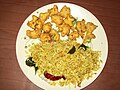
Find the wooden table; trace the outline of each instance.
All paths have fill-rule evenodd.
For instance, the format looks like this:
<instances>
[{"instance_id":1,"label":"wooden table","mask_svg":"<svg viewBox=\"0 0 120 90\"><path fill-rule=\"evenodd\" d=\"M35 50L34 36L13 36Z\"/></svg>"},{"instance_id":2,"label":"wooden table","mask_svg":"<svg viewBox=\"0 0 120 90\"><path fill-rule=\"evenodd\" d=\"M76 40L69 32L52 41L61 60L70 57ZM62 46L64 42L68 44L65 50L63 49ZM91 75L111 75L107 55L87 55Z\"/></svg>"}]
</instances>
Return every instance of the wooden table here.
<instances>
[{"instance_id":1,"label":"wooden table","mask_svg":"<svg viewBox=\"0 0 120 90\"><path fill-rule=\"evenodd\" d=\"M51 1L53 0L0 0L0 90L43 90L38 87L28 80L26 76L23 73L18 64L16 57L15 47L16 41L16 37L18 32L21 25L30 13L31 13L38 8L50 3L54 2L58 2L57 0ZM107 62L105 67L103 71L97 80L93 83L84 89L85 90L120 90L120 31L119 27L120 21L120 1L118 0L75 0L73 1L69 0L69 2L80 5L81 6L87 9L93 13L100 21L104 27L108 38L109 44L109 53ZM61 1L64 2L65 0Z\"/></svg>"}]
</instances>

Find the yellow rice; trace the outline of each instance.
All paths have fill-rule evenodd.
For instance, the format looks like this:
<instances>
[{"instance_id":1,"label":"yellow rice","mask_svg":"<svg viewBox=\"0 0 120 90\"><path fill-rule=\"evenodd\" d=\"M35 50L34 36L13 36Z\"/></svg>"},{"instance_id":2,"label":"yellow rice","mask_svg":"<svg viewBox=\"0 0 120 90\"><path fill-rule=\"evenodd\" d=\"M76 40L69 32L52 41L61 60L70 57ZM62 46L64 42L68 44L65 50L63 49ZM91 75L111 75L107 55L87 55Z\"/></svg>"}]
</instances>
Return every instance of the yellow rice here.
<instances>
[{"instance_id":1,"label":"yellow rice","mask_svg":"<svg viewBox=\"0 0 120 90\"><path fill-rule=\"evenodd\" d=\"M61 40L57 42L46 42L42 43L34 44L33 45L29 47L29 52L31 53L31 57L32 55L34 61L38 67L38 73L39 75L43 75L45 71L46 71L51 74L55 76L60 76L64 75L66 79L66 80L51 81L51 84L54 85L59 84L60 86L69 85L71 83L76 86L80 86L82 81L85 79L87 79L93 76L94 72L98 70L100 67L100 61L99 56L100 58L100 52L98 51L94 51L90 48L89 48L86 50L85 50L82 48L78 48L80 44L74 41L67 41ZM68 54L69 50L73 47L73 44L76 48L76 52L73 54Z\"/></svg>"}]
</instances>

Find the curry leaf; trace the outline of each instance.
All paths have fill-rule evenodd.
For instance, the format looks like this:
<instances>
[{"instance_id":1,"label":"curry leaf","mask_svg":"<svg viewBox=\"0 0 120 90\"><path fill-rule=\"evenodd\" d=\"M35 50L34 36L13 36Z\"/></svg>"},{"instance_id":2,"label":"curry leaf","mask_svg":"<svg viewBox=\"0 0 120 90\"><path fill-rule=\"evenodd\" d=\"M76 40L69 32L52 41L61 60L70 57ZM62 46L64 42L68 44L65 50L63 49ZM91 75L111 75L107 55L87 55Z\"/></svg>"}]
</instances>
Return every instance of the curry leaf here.
<instances>
[{"instance_id":1,"label":"curry leaf","mask_svg":"<svg viewBox=\"0 0 120 90\"><path fill-rule=\"evenodd\" d=\"M85 50L90 47L83 45L85 44L81 44L78 48L83 47Z\"/></svg>"},{"instance_id":2,"label":"curry leaf","mask_svg":"<svg viewBox=\"0 0 120 90\"><path fill-rule=\"evenodd\" d=\"M35 62L33 60L32 62L32 57L30 57L26 59L26 65L29 66L35 66Z\"/></svg>"},{"instance_id":3,"label":"curry leaf","mask_svg":"<svg viewBox=\"0 0 120 90\"><path fill-rule=\"evenodd\" d=\"M35 75L38 69L38 67L34 66L35 70Z\"/></svg>"},{"instance_id":4,"label":"curry leaf","mask_svg":"<svg viewBox=\"0 0 120 90\"><path fill-rule=\"evenodd\" d=\"M32 59L32 57L28 57L30 58L27 58L25 62L26 62L26 65L31 67L34 66L35 70L35 75L36 73L38 69L38 68L35 64L35 63Z\"/></svg>"},{"instance_id":5,"label":"curry leaf","mask_svg":"<svg viewBox=\"0 0 120 90\"><path fill-rule=\"evenodd\" d=\"M76 50L75 46L71 47L73 48L67 53L73 54Z\"/></svg>"},{"instance_id":6,"label":"curry leaf","mask_svg":"<svg viewBox=\"0 0 120 90\"><path fill-rule=\"evenodd\" d=\"M75 25L78 19L77 17L73 22L73 25Z\"/></svg>"},{"instance_id":7,"label":"curry leaf","mask_svg":"<svg viewBox=\"0 0 120 90\"><path fill-rule=\"evenodd\" d=\"M91 43L92 39L90 39L86 42Z\"/></svg>"}]
</instances>

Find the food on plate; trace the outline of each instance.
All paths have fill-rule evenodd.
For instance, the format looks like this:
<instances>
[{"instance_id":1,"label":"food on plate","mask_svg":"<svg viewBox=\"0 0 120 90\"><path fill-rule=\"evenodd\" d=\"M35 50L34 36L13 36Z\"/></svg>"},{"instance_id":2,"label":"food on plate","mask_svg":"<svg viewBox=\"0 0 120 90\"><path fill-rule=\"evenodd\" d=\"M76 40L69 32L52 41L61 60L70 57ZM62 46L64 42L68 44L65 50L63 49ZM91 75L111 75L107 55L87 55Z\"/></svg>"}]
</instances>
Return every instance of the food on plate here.
<instances>
[{"instance_id":1,"label":"food on plate","mask_svg":"<svg viewBox=\"0 0 120 90\"><path fill-rule=\"evenodd\" d=\"M32 67L36 68L35 69L35 73L36 75L36 71L38 70L38 68L35 63L32 59L32 57L28 57L25 62L27 66Z\"/></svg>"},{"instance_id":2,"label":"food on plate","mask_svg":"<svg viewBox=\"0 0 120 90\"><path fill-rule=\"evenodd\" d=\"M33 15L32 18L32 20L30 22L29 20L27 24L30 28L35 29L41 30L42 28L42 22L41 21L37 16Z\"/></svg>"},{"instance_id":3,"label":"food on plate","mask_svg":"<svg viewBox=\"0 0 120 90\"><path fill-rule=\"evenodd\" d=\"M76 28L80 33L80 31L85 32L86 31L86 27L85 20L83 18L82 21L77 21L76 24Z\"/></svg>"},{"instance_id":4,"label":"food on plate","mask_svg":"<svg viewBox=\"0 0 120 90\"><path fill-rule=\"evenodd\" d=\"M38 17L34 15L33 14L32 19L31 21L28 21L27 25L33 29L35 29L36 23L36 22L38 18Z\"/></svg>"},{"instance_id":5,"label":"food on plate","mask_svg":"<svg viewBox=\"0 0 120 90\"><path fill-rule=\"evenodd\" d=\"M53 8L49 9L48 10L50 16L57 14L58 14L58 9L57 5L54 5Z\"/></svg>"},{"instance_id":6,"label":"food on plate","mask_svg":"<svg viewBox=\"0 0 120 90\"><path fill-rule=\"evenodd\" d=\"M88 22L86 25L86 29L87 27L86 31L87 29L86 34L83 39L83 42L86 42L87 40L96 38L96 37L93 33L93 32L96 28L97 26L92 23L93 22Z\"/></svg>"},{"instance_id":7,"label":"food on plate","mask_svg":"<svg viewBox=\"0 0 120 90\"><path fill-rule=\"evenodd\" d=\"M58 6L54 4L53 8L48 9L47 12L40 12L39 17L34 15L32 16L32 20L28 21L27 25L33 30L26 30L26 35L31 39L38 39L41 41L38 43L32 43L32 45L29 45L28 49L29 55L26 60L26 65L30 66L35 68L35 72L36 74L36 71L39 76L44 75L44 77L48 80L51 85L58 85L63 86L70 85L71 83L75 86L79 86L80 87L82 82L86 79L88 79L93 76L96 71L100 68L100 51L94 51L87 42L97 37L94 35L94 31L97 27L94 23L90 22L86 22L85 19L80 20L71 15L71 11L70 8L65 5L62 8L59 13ZM81 38L82 39L82 43L77 43L77 38ZM64 38L67 37L66 41L60 38Z\"/></svg>"},{"instance_id":8,"label":"food on plate","mask_svg":"<svg viewBox=\"0 0 120 90\"><path fill-rule=\"evenodd\" d=\"M76 31L74 31L70 33L69 36L70 40L77 40L75 39L79 37L79 33Z\"/></svg>"},{"instance_id":9,"label":"food on plate","mask_svg":"<svg viewBox=\"0 0 120 90\"><path fill-rule=\"evenodd\" d=\"M96 28L98 26L95 25L91 22L87 22L87 24L85 24L85 20L83 18L82 21L77 21L76 24L76 28L80 35L83 39L84 44L86 41L87 43L87 40L95 38L95 34L94 36L93 32Z\"/></svg>"},{"instance_id":10,"label":"food on plate","mask_svg":"<svg viewBox=\"0 0 120 90\"><path fill-rule=\"evenodd\" d=\"M88 79L93 76L95 71L97 71L100 67L100 61L99 56L100 58L100 52L98 51L94 51L90 48L86 48L86 46L85 45L81 45L75 41L59 40L61 41L55 42L48 42L33 44L32 46L28 47L30 49L28 49L30 53L30 57L32 57L33 63L34 61L36 67L38 67L37 72L39 76L44 75L48 82L53 85L53 82L55 85L59 84L57 85L63 86L68 85L71 83L76 86L80 86L82 81L86 79Z\"/></svg>"},{"instance_id":11,"label":"food on plate","mask_svg":"<svg viewBox=\"0 0 120 90\"><path fill-rule=\"evenodd\" d=\"M47 33L41 33L40 35L40 39L42 42L51 40L51 38L49 34Z\"/></svg>"},{"instance_id":12,"label":"food on plate","mask_svg":"<svg viewBox=\"0 0 120 90\"><path fill-rule=\"evenodd\" d=\"M43 25L42 24L41 20L39 18L36 22L35 29L36 29L40 31L41 31Z\"/></svg>"},{"instance_id":13,"label":"food on plate","mask_svg":"<svg viewBox=\"0 0 120 90\"><path fill-rule=\"evenodd\" d=\"M50 39L53 40L57 41L60 40L60 34L63 38L65 35L66 37L67 35L70 40L76 40L78 38L82 38L82 42L85 43L87 43L88 40L93 39L96 37L93 32L97 27L96 25L91 22L86 22L83 18L82 20L78 20L78 18L76 18L71 15L71 11L70 8L65 5L60 11L59 13L58 6L56 5L54 5L53 8L47 10L47 12L40 13L39 17L38 17L34 15L32 16L32 20L30 21L28 21L27 25L31 28L35 30L39 30L37 31L42 32L49 34L49 35L46 35L51 37L49 39L43 40L43 39L40 34L42 33L36 34L36 32L33 36L35 37L32 37L29 33L28 35L28 31L26 31L26 35L29 37L34 39L39 38L41 41L46 41ZM56 35L50 35L50 32L51 30L55 28L56 27L57 27L56 31L60 31L54 34ZM52 25L55 24L56 26ZM54 38L52 37L55 36ZM32 30L31 32L33 32Z\"/></svg>"},{"instance_id":14,"label":"food on plate","mask_svg":"<svg viewBox=\"0 0 120 90\"><path fill-rule=\"evenodd\" d=\"M44 12L46 13L40 13L39 17L42 23L44 24L44 23L49 17L49 12Z\"/></svg>"},{"instance_id":15,"label":"food on plate","mask_svg":"<svg viewBox=\"0 0 120 90\"><path fill-rule=\"evenodd\" d=\"M57 25L59 25L63 23L63 18L59 15L53 15L51 16L52 22L53 22Z\"/></svg>"},{"instance_id":16,"label":"food on plate","mask_svg":"<svg viewBox=\"0 0 120 90\"><path fill-rule=\"evenodd\" d=\"M72 27L73 26L73 22L75 19L73 16L69 15L68 14L67 18L65 18L64 22L70 26Z\"/></svg>"},{"instance_id":17,"label":"food on plate","mask_svg":"<svg viewBox=\"0 0 120 90\"><path fill-rule=\"evenodd\" d=\"M54 81L58 80L62 78L65 80L65 77L63 76L55 76L50 74L46 71L45 70L44 75L46 78L51 80Z\"/></svg>"},{"instance_id":18,"label":"food on plate","mask_svg":"<svg viewBox=\"0 0 120 90\"><path fill-rule=\"evenodd\" d=\"M65 35L69 35L70 31L70 26L68 24L64 23L63 24L58 26L60 33L61 31L61 36L64 37Z\"/></svg>"},{"instance_id":19,"label":"food on plate","mask_svg":"<svg viewBox=\"0 0 120 90\"><path fill-rule=\"evenodd\" d=\"M70 8L65 5L60 11L60 15L65 18L67 18L67 15L68 17L71 13L71 12Z\"/></svg>"},{"instance_id":20,"label":"food on plate","mask_svg":"<svg viewBox=\"0 0 120 90\"><path fill-rule=\"evenodd\" d=\"M60 40L60 34L54 29L53 28L50 32L50 36L51 36L53 41L57 41Z\"/></svg>"},{"instance_id":21,"label":"food on plate","mask_svg":"<svg viewBox=\"0 0 120 90\"><path fill-rule=\"evenodd\" d=\"M52 27L51 23L49 22L48 22L44 24L43 27L43 31L47 33L51 31Z\"/></svg>"},{"instance_id":22,"label":"food on plate","mask_svg":"<svg viewBox=\"0 0 120 90\"><path fill-rule=\"evenodd\" d=\"M35 39L39 37L39 31L37 30L32 30L34 31L28 30L26 31L26 35L33 39Z\"/></svg>"}]
</instances>

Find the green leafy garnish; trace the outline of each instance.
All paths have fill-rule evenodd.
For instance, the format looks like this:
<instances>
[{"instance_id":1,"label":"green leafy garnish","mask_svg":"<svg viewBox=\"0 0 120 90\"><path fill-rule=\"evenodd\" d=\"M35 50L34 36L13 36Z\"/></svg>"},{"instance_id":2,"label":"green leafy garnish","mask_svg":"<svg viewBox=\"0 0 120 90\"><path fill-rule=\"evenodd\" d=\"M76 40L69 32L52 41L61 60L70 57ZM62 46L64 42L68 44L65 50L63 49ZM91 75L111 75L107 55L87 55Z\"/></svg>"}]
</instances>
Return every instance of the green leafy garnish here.
<instances>
[{"instance_id":1,"label":"green leafy garnish","mask_svg":"<svg viewBox=\"0 0 120 90\"><path fill-rule=\"evenodd\" d=\"M73 22L73 25L75 25L78 19L77 17Z\"/></svg>"},{"instance_id":2,"label":"green leafy garnish","mask_svg":"<svg viewBox=\"0 0 120 90\"><path fill-rule=\"evenodd\" d=\"M32 62L32 57L30 57L26 59L26 65L31 66L35 66L35 62L33 60Z\"/></svg>"},{"instance_id":3,"label":"green leafy garnish","mask_svg":"<svg viewBox=\"0 0 120 90\"><path fill-rule=\"evenodd\" d=\"M52 38L52 41L54 39L55 35L54 33L51 38Z\"/></svg>"},{"instance_id":4,"label":"green leafy garnish","mask_svg":"<svg viewBox=\"0 0 120 90\"><path fill-rule=\"evenodd\" d=\"M83 45L85 44L81 44L78 48L83 47L85 50L90 47Z\"/></svg>"},{"instance_id":5,"label":"green leafy garnish","mask_svg":"<svg viewBox=\"0 0 120 90\"><path fill-rule=\"evenodd\" d=\"M61 31L57 30L58 33Z\"/></svg>"},{"instance_id":6,"label":"green leafy garnish","mask_svg":"<svg viewBox=\"0 0 120 90\"><path fill-rule=\"evenodd\" d=\"M75 46L73 46L71 50L67 53L72 54L76 51L76 50Z\"/></svg>"},{"instance_id":7,"label":"green leafy garnish","mask_svg":"<svg viewBox=\"0 0 120 90\"><path fill-rule=\"evenodd\" d=\"M36 73L38 69L39 68L35 66L35 75Z\"/></svg>"},{"instance_id":8,"label":"green leafy garnish","mask_svg":"<svg viewBox=\"0 0 120 90\"><path fill-rule=\"evenodd\" d=\"M71 39L69 38L66 40L69 41Z\"/></svg>"},{"instance_id":9,"label":"green leafy garnish","mask_svg":"<svg viewBox=\"0 0 120 90\"><path fill-rule=\"evenodd\" d=\"M32 57L28 57L30 58L27 58L25 62L27 66L32 67L33 65L35 69L35 73L36 75L36 71L38 70L38 68L35 64L35 63L32 59Z\"/></svg>"},{"instance_id":10,"label":"green leafy garnish","mask_svg":"<svg viewBox=\"0 0 120 90\"><path fill-rule=\"evenodd\" d=\"M92 39L90 39L86 42L91 43Z\"/></svg>"}]
</instances>

